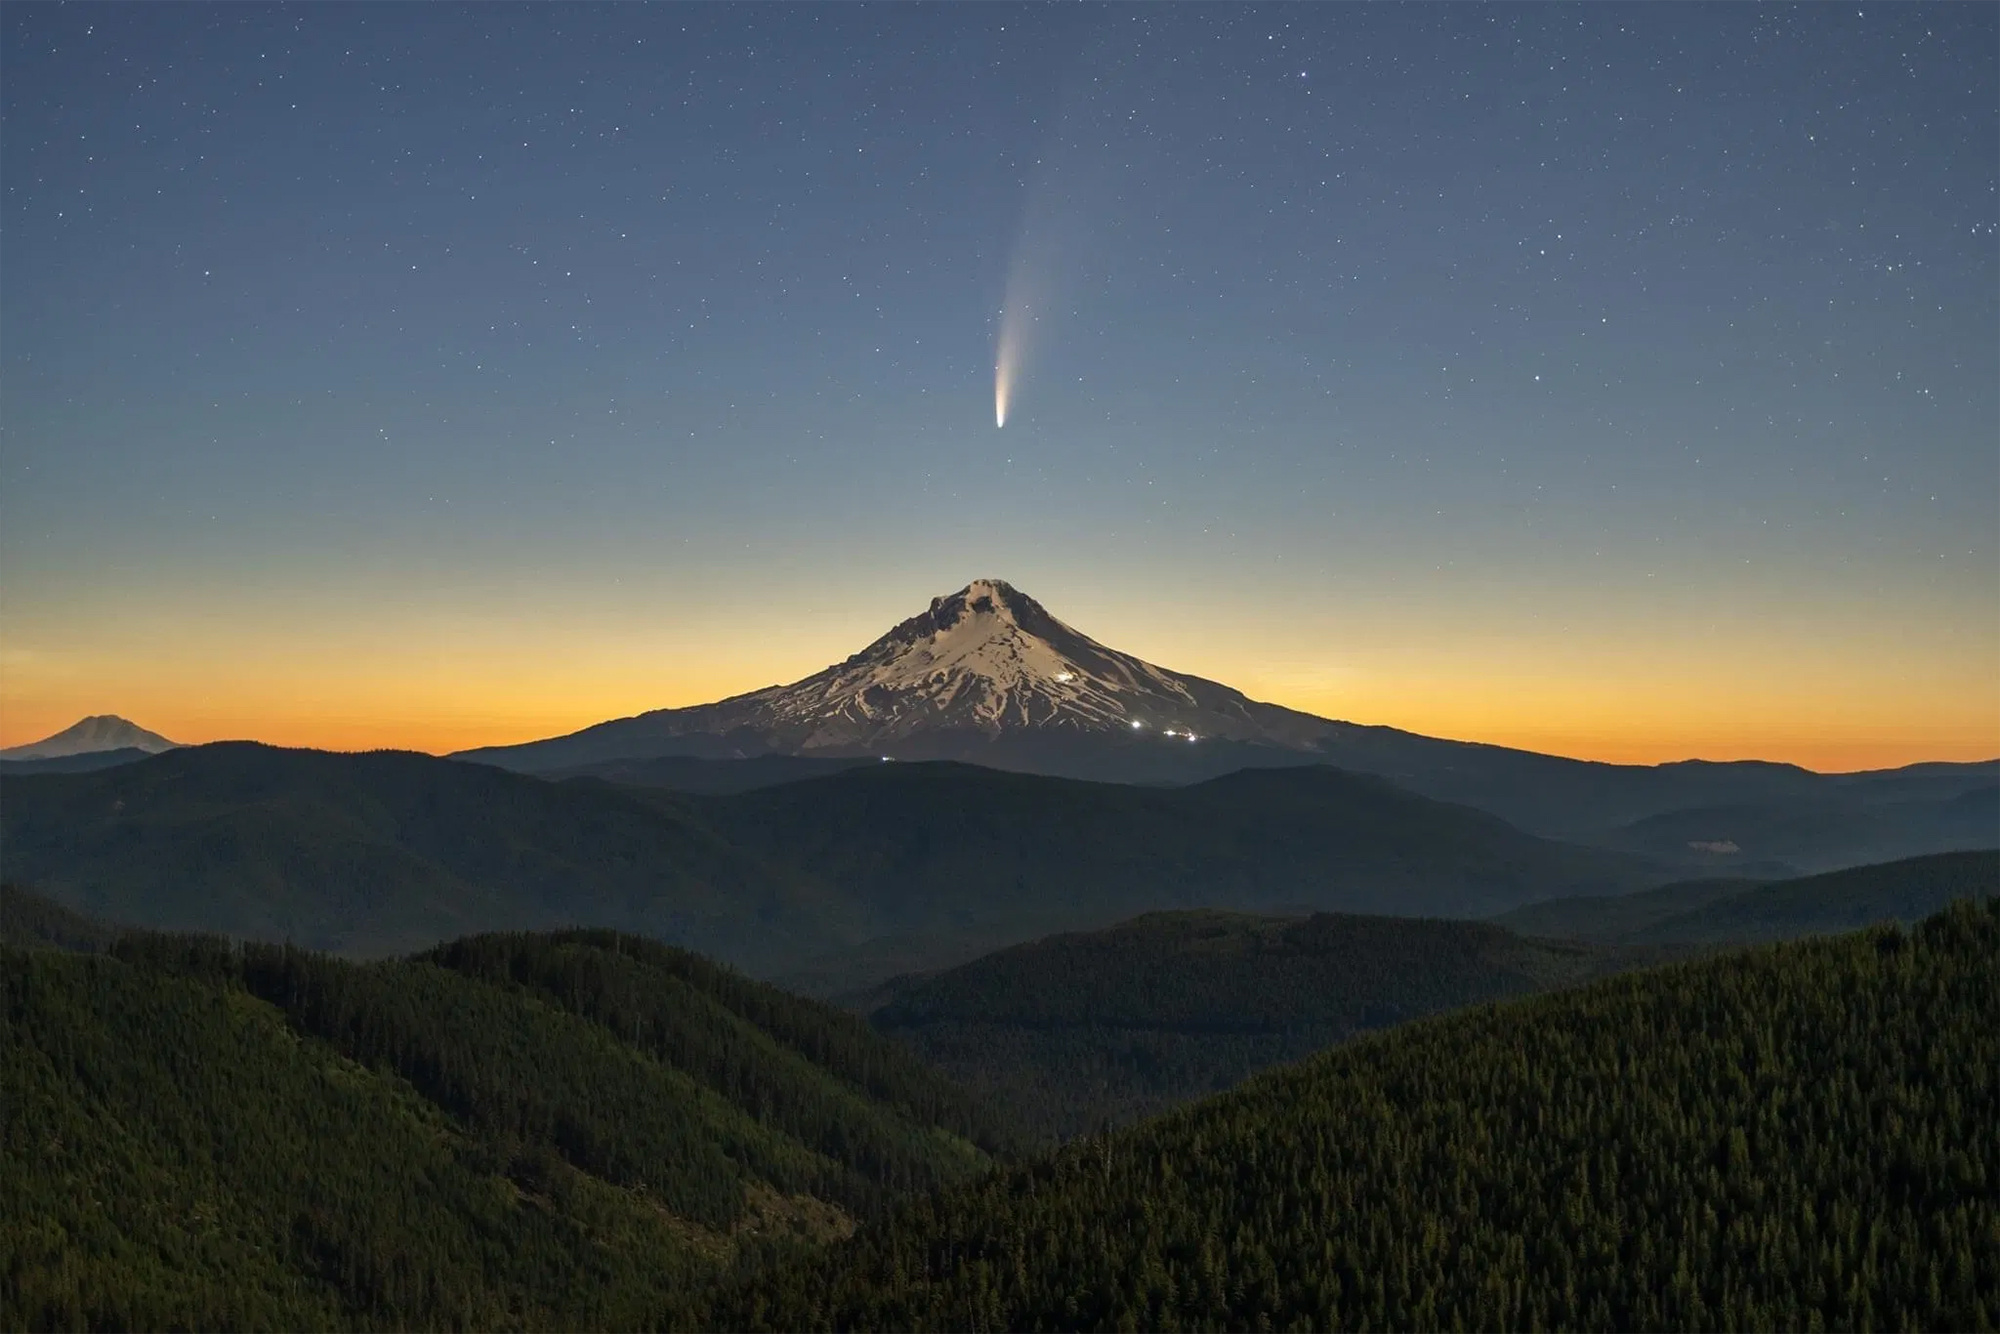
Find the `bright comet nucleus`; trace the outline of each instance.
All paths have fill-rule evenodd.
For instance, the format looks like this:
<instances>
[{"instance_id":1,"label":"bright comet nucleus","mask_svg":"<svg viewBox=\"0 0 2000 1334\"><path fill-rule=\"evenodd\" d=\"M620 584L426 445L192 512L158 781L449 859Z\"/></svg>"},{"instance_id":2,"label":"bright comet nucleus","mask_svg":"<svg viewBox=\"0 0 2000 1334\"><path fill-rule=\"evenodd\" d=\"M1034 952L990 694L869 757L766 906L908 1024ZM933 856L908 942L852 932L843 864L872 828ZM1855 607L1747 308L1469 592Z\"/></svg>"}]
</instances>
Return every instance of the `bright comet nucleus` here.
<instances>
[{"instance_id":1,"label":"bright comet nucleus","mask_svg":"<svg viewBox=\"0 0 2000 1334\"><path fill-rule=\"evenodd\" d=\"M1004 428L1019 367L1023 340L1025 313L1016 302L1010 301L1003 310L995 363L995 396L996 428Z\"/></svg>"}]
</instances>

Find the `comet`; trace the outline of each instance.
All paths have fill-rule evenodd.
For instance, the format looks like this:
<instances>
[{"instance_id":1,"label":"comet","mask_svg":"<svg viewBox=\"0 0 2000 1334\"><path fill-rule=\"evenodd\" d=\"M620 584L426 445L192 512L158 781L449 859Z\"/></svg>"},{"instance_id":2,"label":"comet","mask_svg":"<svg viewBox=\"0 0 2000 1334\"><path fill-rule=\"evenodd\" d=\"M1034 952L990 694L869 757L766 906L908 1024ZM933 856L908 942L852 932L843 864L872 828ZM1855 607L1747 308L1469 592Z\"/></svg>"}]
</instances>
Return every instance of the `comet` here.
<instances>
[{"instance_id":1,"label":"comet","mask_svg":"<svg viewBox=\"0 0 2000 1334\"><path fill-rule=\"evenodd\" d=\"M1033 193L1010 259L995 346L995 404L996 428L1005 428L1014 397L1026 377L1041 310L1049 306L1052 261L1051 212L1049 192L1045 186Z\"/></svg>"},{"instance_id":2,"label":"comet","mask_svg":"<svg viewBox=\"0 0 2000 1334\"><path fill-rule=\"evenodd\" d=\"M1032 321L1028 305L1019 290L1023 284L1018 274L1010 280L1008 298L1002 309L995 358L995 398L996 430L1005 426L1014 390L1022 368L1028 326Z\"/></svg>"},{"instance_id":3,"label":"comet","mask_svg":"<svg viewBox=\"0 0 2000 1334\"><path fill-rule=\"evenodd\" d=\"M1014 400L1034 378L1036 360L1045 351L1041 346L1070 304L1063 294L1075 292L1079 254L1098 200L1106 196L1106 168L1093 146L1105 138L1087 102L1101 86L1100 71L1094 64L1067 77L1057 113L1024 184L1023 207L1007 267L994 344L994 400L996 429L1003 429L1014 412Z\"/></svg>"}]
</instances>

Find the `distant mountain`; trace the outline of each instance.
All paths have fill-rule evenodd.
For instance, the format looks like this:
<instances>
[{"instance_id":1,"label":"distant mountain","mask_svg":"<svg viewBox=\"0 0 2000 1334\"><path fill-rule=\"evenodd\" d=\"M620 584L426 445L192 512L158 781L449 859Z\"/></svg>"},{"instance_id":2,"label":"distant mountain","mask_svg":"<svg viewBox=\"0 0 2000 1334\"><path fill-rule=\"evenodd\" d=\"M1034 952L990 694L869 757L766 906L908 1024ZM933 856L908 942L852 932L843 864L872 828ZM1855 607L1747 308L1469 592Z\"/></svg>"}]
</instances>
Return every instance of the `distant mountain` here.
<instances>
[{"instance_id":1,"label":"distant mountain","mask_svg":"<svg viewBox=\"0 0 2000 1334\"><path fill-rule=\"evenodd\" d=\"M734 848L690 813L598 782L556 783L409 753L339 754L222 743L173 750L143 762L88 774L9 777L0 816L7 876L74 909L147 928L218 932L367 956L403 952L472 932L594 925L640 932L736 960L802 957L854 936L859 929L823 887Z\"/></svg>"},{"instance_id":2,"label":"distant mountain","mask_svg":"<svg viewBox=\"0 0 2000 1334\"><path fill-rule=\"evenodd\" d=\"M1915 922L1957 899L2000 895L2000 850L1930 855L1768 883L1726 879L1676 883L1624 896L1568 899L1532 904L1500 915L1493 920L1516 931L1631 944L1710 944L1788 939L1847 931L1883 921Z\"/></svg>"},{"instance_id":3,"label":"distant mountain","mask_svg":"<svg viewBox=\"0 0 2000 1334\"><path fill-rule=\"evenodd\" d=\"M1323 765L1382 776L1416 793L1485 810L1531 832L1558 838L1594 837L1666 812L1842 796L1867 803L1907 794L1945 800L2000 781L2000 763L1926 766L1880 774L1822 775L1784 764L1687 762L1654 766L1600 764L1327 719L1251 699L1228 686L1150 664L1100 643L1058 620L1037 601L999 579L983 579L939 598L850 658L792 684L765 688L710 704L649 712L539 742L461 752L457 757L527 772L562 773L613 763L687 757L719 761L762 756L960 761L1022 772L1122 783L1187 784L1245 768ZM1941 851L1958 843L1929 841L1922 830L1900 852ZM1699 852L1682 847L1674 855L1687 866L1701 866Z\"/></svg>"},{"instance_id":4,"label":"distant mountain","mask_svg":"<svg viewBox=\"0 0 2000 1334\"><path fill-rule=\"evenodd\" d=\"M1524 902L1544 885L1566 880L1587 894L1641 887L1662 875L1641 861L1535 838L1481 812L1427 800L1372 777L1319 768L1241 771L1178 789L1076 782L954 764L873 764L838 775L718 797L675 797L737 847L756 850L772 863L820 878L868 909L875 936L899 935L904 962L848 948L812 977L818 995L848 990L929 962L933 942L957 957L1057 931L1103 926L1150 910L1206 907L1251 911L1334 911L1447 916L1487 915L1478 905Z\"/></svg>"},{"instance_id":5,"label":"distant mountain","mask_svg":"<svg viewBox=\"0 0 2000 1334\"><path fill-rule=\"evenodd\" d=\"M1772 802L1678 810L1656 815L1588 840L1599 845L1725 873L1756 875L1764 868L1782 868L1791 873L1805 873L1943 851L1980 849L2000 845L2000 785L1989 784L1961 791L1945 787L1936 795L1912 796L1906 786L1855 784L1832 788L1823 795Z\"/></svg>"},{"instance_id":6,"label":"distant mountain","mask_svg":"<svg viewBox=\"0 0 2000 1334\"><path fill-rule=\"evenodd\" d=\"M893 979L857 1002L877 1029L900 1040L1014 1120L1049 1138L1071 1138L1226 1088L1261 1069L1305 1057L1365 1031L1441 1011L1591 979L1665 957L1658 951L1526 939L1487 923L1339 915L1285 918L1200 911L1150 914L1097 932L1059 935L1006 949L941 973Z\"/></svg>"},{"instance_id":7,"label":"distant mountain","mask_svg":"<svg viewBox=\"0 0 2000 1334\"><path fill-rule=\"evenodd\" d=\"M844 1235L906 1193L928 1191L976 1176L1007 1140L982 1106L852 1016L757 984L697 956L607 932L459 940L418 959L359 965L287 948L128 933L97 956L1 949L0 1085L7 1089L10 1150L0 1157L0 1236L8 1237L9 1283L0 1284L0 1328L696 1328L712 1282Z\"/></svg>"},{"instance_id":8,"label":"distant mountain","mask_svg":"<svg viewBox=\"0 0 2000 1334\"><path fill-rule=\"evenodd\" d=\"M941 936L960 957L1057 931L1099 926L1150 910L1195 907L1481 916L1541 898L1637 889L1661 877L1636 858L1537 839L1481 812L1431 801L1374 778L1325 769L1251 770L1180 789L1095 784L945 764L880 764L738 794L699 795L577 779L557 782L408 753L334 754L231 743L183 749L100 773L9 777L0 822L8 875L77 910L160 929L215 931L364 955L398 952L471 931L589 925L639 932L718 956L767 977L815 965L828 990L845 990L927 964ZM887 952L857 948L881 939L899 942Z\"/></svg>"},{"instance_id":9,"label":"distant mountain","mask_svg":"<svg viewBox=\"0 0 2000 1334\"><path fill-rule=\"evenodd\" d=\"M2000 1289L1993 1237L2000 1234L2000 985L2000 905L1958 905L1907 933L1884 930L1750 950L1460 1012L1372 1034L1193 1106L916 1201L843 1244L745 1279L707 1322L734 1329L1817 1329L1990 1327Z\"/></svg>"},{"instance_id":10,"label":"distant mountain","mask_svg":"<svg viewBox=\"0 0 2000 1334\"><path fill-rule=\"evenodd\" d=\"M11 761L44 760L131 749L151 754L173 749L178 744L115 715L88 716L60 732L36 742L0 750L0 760Z\"/></svg>"},{"instance_id":11,"label":"distant mountain","mask_svg":"<svg viewBox=\"0 0 2000 1334\"><path fill-rule=\"evenodd\" d=\"M134 746L103 751L92 751L40 759L12 760L0 759L0 778L37 773L75 773L88 772L134 762L159 752L141 750Z\"/></svg>"},{"instance_id":12,"label":"distant mountain","mask_svg":"<svg viewBox=\"0 0 2000 1334\"><path fill-rule=\"evenodd\" d=\"M992 742L1040 735L1056 742L1109 736L1183 748L1228 741L1306 752L1329 724L1322 719L1254 701L1223 685L1159 668L1105 646L1056 620L1039 603L1000 580L978 580L899 624L853 657L789 686L768 688L708 705L644 714L550 741L464 752L457 757L540 771L601 761L666 755L849 754L918 759L980 759Z\"/></svg>"}]
</instances>

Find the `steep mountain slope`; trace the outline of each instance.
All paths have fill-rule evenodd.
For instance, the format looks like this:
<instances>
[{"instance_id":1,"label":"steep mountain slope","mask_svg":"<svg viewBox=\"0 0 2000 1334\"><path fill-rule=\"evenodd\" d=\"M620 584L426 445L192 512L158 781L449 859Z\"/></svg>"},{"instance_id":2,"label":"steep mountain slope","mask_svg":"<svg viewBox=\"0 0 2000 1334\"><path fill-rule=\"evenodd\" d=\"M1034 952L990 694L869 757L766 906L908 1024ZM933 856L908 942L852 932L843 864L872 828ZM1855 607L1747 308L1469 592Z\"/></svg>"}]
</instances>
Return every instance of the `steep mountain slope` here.
<instances>
[{"instance_id":1,"label":"steep mountain slope","mask_svg":"<svg viewBox=\"0 0 2000 1334\"><path fill-rule=\"evenodd\" d=\"M2000 905L1961 905L1905 935L1892 929L1763 948L1402 1026L1253 1080L1235 1092L913 1204L829 1253L747 1283L712 1318L719 1326L761 1328L1215 1329L1466 1328L1991 1328L2000 1312L2000 1079Z\"/></svg>"},{"instance_id":2,"label":"steep mountain slope","mask_svg":"<svg viewBox=\"0 0 2000 1334\"><path fill-rule=\"evenodd\" d=\"M1145 790L946 765L871 764L831 776L731 795L699 796L578 779L559 783L402 752L342 755L231 744L185 749L101 773L8 779L0 820L9 874L78 910L159 928L212 930L361 954L396 952L472 931L587 925L627 929L703 950L769 977L881 936L953 933L980 950L1167 907L1291 908L1483 915L1541 897L1634 889L1653 878L1632 858L1538 840L1476 811L1438 804L1373 779L1318 769L1249 771L1190 788ZM878 973L829 979L839 990L922 965L920 953L877 958Z\"/></svg>"},{"instance_id":3,"label":"steep mountain slope","mask_svg":"<svg viewBox=\"0 0 2000 1334\"><path fill-rule=\"evenodd\" d=\"M1015 1120L1058 1140L1130 1120L1232 1085L1258 1070L1312 1054L1364 1031L1443 1010L1570 984L1661 959L1658 952L1523 938L1485 923L1337 915L1283 918L1203 911L1150 914L1098 932L1060 935L1013 947L935 975L894 979L858 1003L878 1030L902 1041Z\"/></svg>"},{"instance_id":4,"label":"steep mountain slope","mask_svg":"<svg viewBox=\"0 0 2000 1334\"><path fill-rule=\"evenodd\" d=\"M1032 598L998 579L983 579L940 598L845 661L786 686L774 686L706 705L649 712L544 741L464 752L458 757L529 772L568 772L613 762L684 756L717 760L770 755L960 760L990 767L1108 782L1183 784L1250 767L1320 764L1386 777L1413 792L1489 811L1533 833L1565 838L1598 835L1668 811L1828 798L1873 802L1922 791L1945 800L2000 778L1997 765L1922 766L1922 772L1826 776L1782 764L1690 762L1647 767L1600 764L1327 719L1252 700L1225 685L1166 669L1107 647L1058 620ZM1902 851L1933 851L1957 844L1920 842Z\"/></svg>"},{"instance_id":5,"label":"steep mountain slope","mask_svg":"<svg viewBox=\"0 0 2000 1334\"><path fill-rule=\"evenodd\" d=\"M1735 880L1686 881L1628 895L1556 900L1528 905L1496 916L1495 922L1518 931L1596 941L1641 944L1706 944L1786 939L1847 931L1884 921L1915 922L1956 899L2000 895L2000 851L1979 851L1938 854L1767 883Z\"/></svg>"},{"instance_id":6,"label":"steep mountain slope","mask_svg":"<svg viewBox=\"0 0 2000 1334\"><path fill-rule=\"evenodd\" d=\"M0 1161L0 1323L10 1327L648 1327L696 1324L706 1285L726 1269L843 1234L902 1190L931 1190L981 1171L982 1110L858 1021L646 942L604 934L459 941L425 959L360 966L280 948L136 934L123 937L106 957L0 950L0 1071L11 1100Z\"/></svg>"},{"instance_id":7,"label":"steep mountain slope","mask_svg":"<svg viewBox=\"0 0 2000 1334\"><path fill-rule=\"evenodd\" d=\"M36 742L0 750L0 761L44 760L128 749L157 753L175 748L176 743L115 715L88 716L60 732Z\"/></svg>"}]
</instances>

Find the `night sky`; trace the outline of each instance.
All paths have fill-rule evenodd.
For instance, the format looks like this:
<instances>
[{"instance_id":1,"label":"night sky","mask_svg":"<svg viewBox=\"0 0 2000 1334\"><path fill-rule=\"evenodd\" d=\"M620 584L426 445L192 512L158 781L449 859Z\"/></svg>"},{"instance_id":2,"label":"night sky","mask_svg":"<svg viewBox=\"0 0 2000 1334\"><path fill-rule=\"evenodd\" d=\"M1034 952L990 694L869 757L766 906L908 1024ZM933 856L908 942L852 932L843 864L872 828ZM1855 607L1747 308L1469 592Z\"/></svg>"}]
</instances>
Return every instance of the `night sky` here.
<instances>
[{"instance_id":1,"label":"night sky","mask_svg":"<svg viewBox=\"0 0 2000 1334\"><path fill-rule=\"evenodd\" d=\"M117 712L175 738L441 749L525 739L808 675L973 577L1004 577L1113 647L1328 716L1612 759L1763 756L1837 769L2000 754L2000 9L1991 5L1428 7L13 6L0 10L0 425L0 744L27 742L93 712ZM1013 380L1006 428L995 429L995 360L1006 309Z\"/></svg>"}]
</instances>

